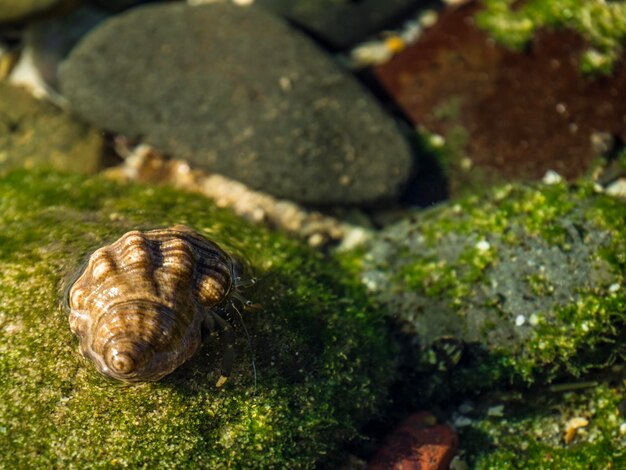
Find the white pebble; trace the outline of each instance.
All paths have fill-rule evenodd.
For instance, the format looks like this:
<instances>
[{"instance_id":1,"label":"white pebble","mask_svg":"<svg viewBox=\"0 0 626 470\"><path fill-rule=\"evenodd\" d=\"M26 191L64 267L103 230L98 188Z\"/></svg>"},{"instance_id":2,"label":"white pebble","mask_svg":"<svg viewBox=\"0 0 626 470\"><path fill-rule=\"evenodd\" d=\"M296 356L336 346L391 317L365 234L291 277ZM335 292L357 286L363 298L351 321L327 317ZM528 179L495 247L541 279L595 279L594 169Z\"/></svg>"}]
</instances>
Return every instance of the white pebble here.
<instances>
[{"instance_id":1,"label":"white pebble","mask_svg":"<svg viewBox=\"0 0 626 470\"><path fill-rule=\"evenodd\" d=\"M376 41L369 41L356 46L350 53L350 58L354 66L359 67L364 67L374 65L378 65L387 62L393 56L393 52L388 48L384 42Z\"/></svg>"},{"instance_id":2,"label":"white pebble","mask_svg":"<svg viewBox=\"0 0 626 470\"><path fill-rule=\"evenodd\" d=\"M614 293L618 291L620 288L620 284L616 283L615 283L608 287L610 288L608 289L610 293Z\"/></svg>"},{"instance_id":3,"label":"white pebble","mask_svg":"<svg viewBox=\"0 0 626 470\"><path fill-rule=\"evenodd\" d=\"M481 240L476 244L476 247L480 253L485 252L489 250L490 249L490 245L485 239Z\"/></svg>"},{"instance_id":4,"label":"white pebble","mask_svg":"<svg viewBox=\"0 0 626 470\"><path fill-rule=\"evenodd\" d=\"M542 180L544 184L557 184L561 182L562 178L556 171L552 170L548 170L545 174Z\"/></svg>"},{"instance_id":5,"label":"white pebble","mask_svg":"<svg viewBox=\"0 0 626 470\"><path fill-rule=\"evenodd\" d=\"M444 146L445 145L445 141L444 137L438 134L431 134L428 139L429 144L433 147L436 148L440 148Z\"/></svg>"},{"instance_id":6,"label":"white pebble","mask_svg":"<svg viewBox=\"0 0 626 470\"><path fill-rule=\"evenodd\" d=\"M517 326L521 326L525 323L526 319L524 315L518 315L515 320L516 327Z\"/></svg>"},{"instance_id":7,"label":"white pebble","mask_svg":"<svg viewBox=\"0 0 626 470\"><path fill-rule=\"evenodd\" d=\"M626 198L626 178L619 178L618 180L608 185L606 189L606 193L612 196L620 198Z\"/></svg>"},{"instance_id":8,"label":"white pebble","mask_svg":"<svg viewBox=\"0 0 626 470\"><path fill-rule=\"evenodd\" d=\"M431 27L432 26L436 23L438 18L438 14L436 11L432 10L427 10L422 13L418 19L419 23L425 28Z\"/></svg>"}]
</instances>

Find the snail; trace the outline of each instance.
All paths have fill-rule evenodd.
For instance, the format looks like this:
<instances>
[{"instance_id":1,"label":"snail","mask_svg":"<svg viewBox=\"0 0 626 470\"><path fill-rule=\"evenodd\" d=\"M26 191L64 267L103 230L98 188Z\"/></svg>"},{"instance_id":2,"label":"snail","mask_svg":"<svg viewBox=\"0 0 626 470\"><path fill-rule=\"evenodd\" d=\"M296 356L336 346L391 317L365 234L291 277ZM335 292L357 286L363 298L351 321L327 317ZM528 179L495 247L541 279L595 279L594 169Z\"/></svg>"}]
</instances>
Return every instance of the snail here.
<instances>
[{"instance_id":1,"label":"snail","mask_svg":"<svg viewBox=\"0 0 626 470\"><path fill-rule=\"evenodd\" d=\"M100 372L110 377L126 382L156 381L169 374L190 358L201 347L203 333L219 329L224 348L221 375L215 386L222 387L230 374L234 360L234 330L223 314L237 302L251 304L242 298L238 290L253 282L240 280L242 265L215 243L182 224L173 227L142 232L137 230L130 231L111 244L98 249L93 253L81 274L71 286L68 293L70 330L79 337L81 354L93 361Z\"/></svg>"}]
</instances>

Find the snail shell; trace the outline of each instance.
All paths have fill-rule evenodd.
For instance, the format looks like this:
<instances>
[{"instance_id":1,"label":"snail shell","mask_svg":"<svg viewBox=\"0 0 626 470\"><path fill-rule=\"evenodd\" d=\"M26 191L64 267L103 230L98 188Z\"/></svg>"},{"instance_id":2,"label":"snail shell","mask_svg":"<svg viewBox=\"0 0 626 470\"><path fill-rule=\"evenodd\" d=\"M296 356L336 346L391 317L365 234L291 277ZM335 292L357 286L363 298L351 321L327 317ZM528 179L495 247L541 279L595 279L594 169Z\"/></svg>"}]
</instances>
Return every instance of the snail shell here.
<instances>
[{"instance_id":1,"label":"snail shell","mask_svg":"<svg viewBox=\"0 0 626 470\"><path fill-rule=\"evenodd\" d=\"M155 381L174 371L197 351L202 342L202 332L220 327L225 344L224 363L218 386L225 382L233 363L233 331L229 324L220 314L220 307L236 295L237 269L235 261L217 245L185 226L179 225L173 227L142 232L136 230L127 233L113 243L98 249L90 257L85 269L69 290L70 329L80 338L80 353L93 361L99 371L113 378L128 382Z\"/></svg>"}]
</instances>

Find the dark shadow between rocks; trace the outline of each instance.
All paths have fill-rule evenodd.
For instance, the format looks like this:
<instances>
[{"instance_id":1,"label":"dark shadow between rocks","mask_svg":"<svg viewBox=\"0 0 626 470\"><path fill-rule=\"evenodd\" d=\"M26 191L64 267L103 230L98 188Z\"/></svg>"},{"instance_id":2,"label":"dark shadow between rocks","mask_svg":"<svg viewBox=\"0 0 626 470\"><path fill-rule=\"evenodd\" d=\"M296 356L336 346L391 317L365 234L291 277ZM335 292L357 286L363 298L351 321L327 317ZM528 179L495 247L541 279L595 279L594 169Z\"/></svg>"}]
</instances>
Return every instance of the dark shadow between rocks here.
<instances>
[{"instance_id":1,"label":"dark shadow between rocks","mask_svg":"<svg viewBox=\"0 0 626 470\"><path fill-rule=\"evenodd\" d=\"M422 141L404 110L391 96L376 77L370 68L354 73L355 78L372 94L387 113L393 116L401 132L409 144L413 158L415 171L408 182L399 200L401 205L408 206L427 207L448 199L449 195L447 177L436 155L427 149Z\"/></svg>"}]
</instances>

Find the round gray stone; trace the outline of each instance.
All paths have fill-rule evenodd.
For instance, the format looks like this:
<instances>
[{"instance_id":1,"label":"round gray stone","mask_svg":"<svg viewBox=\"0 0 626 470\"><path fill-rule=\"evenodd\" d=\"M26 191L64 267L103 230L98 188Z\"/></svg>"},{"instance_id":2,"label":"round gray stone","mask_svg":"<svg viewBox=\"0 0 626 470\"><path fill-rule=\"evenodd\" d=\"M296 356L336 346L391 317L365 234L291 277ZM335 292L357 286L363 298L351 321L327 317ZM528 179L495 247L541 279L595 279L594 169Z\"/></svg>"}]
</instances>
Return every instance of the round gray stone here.
<instances>
[{"instance_id":1,"label":"round gray stone","mask_svg":"<svg viewBox=\"0 0 626 470\"><path fill-rule=\"evenodd\" d=\"M88 34L75 48L60 69L61 90L78 113L98 127L144 140L163 151L277 196L315 204L360 204L397 197L411 172L412 158L409 147L392 118L383 112L370 94L341 70L309 40L272 15L256 7L242 8L226 2L193 7L182 4L158 4L139 7L108 20Z\"/></svg>"}]
</instances>

